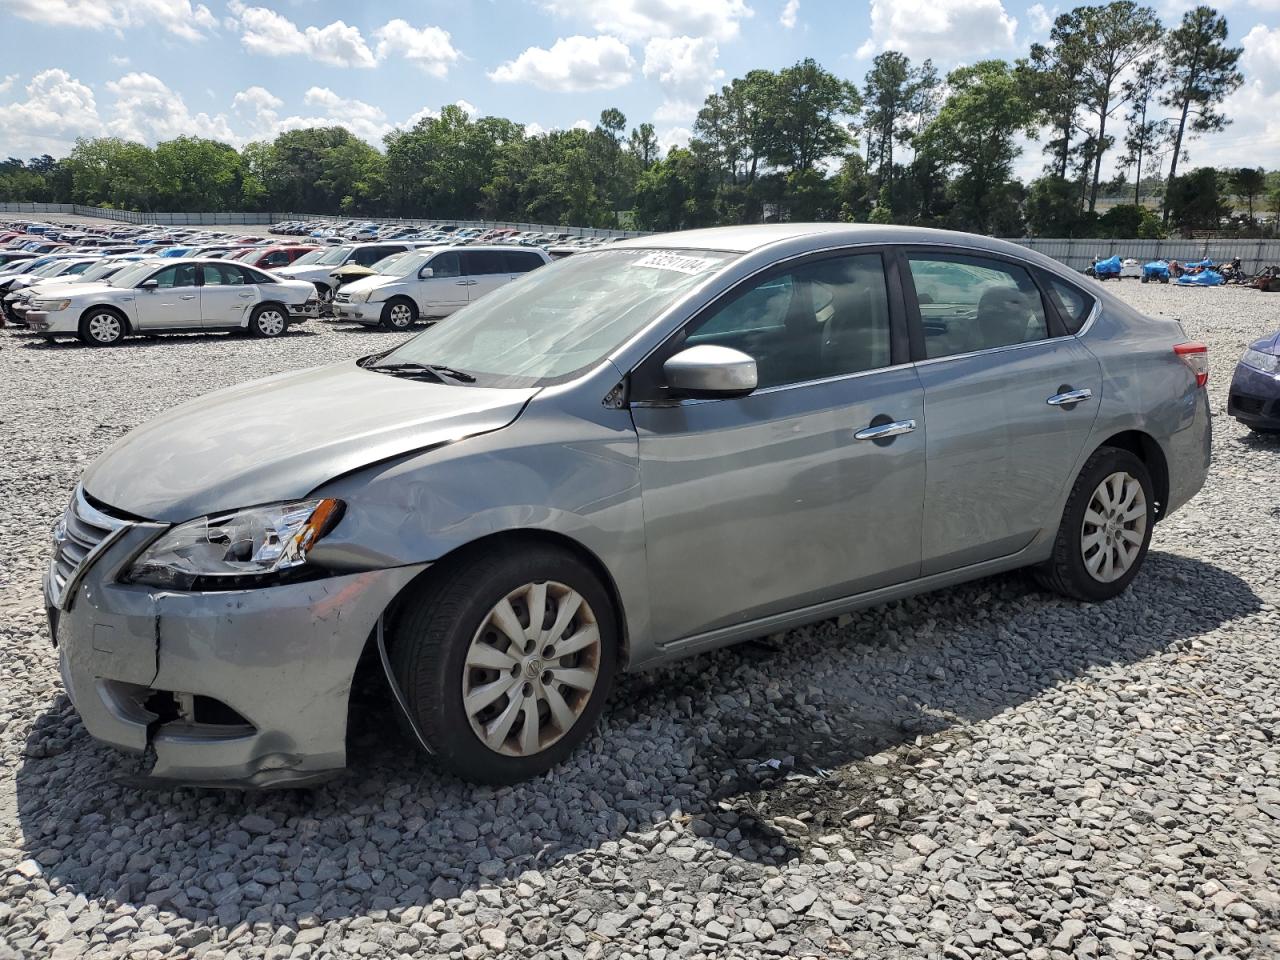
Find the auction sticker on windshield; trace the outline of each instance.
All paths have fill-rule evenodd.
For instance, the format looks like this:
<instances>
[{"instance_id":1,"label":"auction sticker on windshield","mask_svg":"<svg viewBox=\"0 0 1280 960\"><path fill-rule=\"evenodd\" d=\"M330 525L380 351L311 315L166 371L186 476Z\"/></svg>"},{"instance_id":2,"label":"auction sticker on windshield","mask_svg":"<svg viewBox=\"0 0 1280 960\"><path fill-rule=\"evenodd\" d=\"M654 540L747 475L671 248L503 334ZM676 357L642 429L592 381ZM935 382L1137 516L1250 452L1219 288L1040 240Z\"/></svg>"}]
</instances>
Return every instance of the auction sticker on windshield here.
<instances>
[{"instance_id":1,"label":"auction sticker on windshield","mask_svg":"<svg viewBox=\"0 0 1280 960\"><path fill-rule=\"evenodd\" d=\"M634 262L632 266L676 271L693 276L721 263L719 259L695 257L667 252L656 252L647 255Z\"/></svg>"}]
</instances>

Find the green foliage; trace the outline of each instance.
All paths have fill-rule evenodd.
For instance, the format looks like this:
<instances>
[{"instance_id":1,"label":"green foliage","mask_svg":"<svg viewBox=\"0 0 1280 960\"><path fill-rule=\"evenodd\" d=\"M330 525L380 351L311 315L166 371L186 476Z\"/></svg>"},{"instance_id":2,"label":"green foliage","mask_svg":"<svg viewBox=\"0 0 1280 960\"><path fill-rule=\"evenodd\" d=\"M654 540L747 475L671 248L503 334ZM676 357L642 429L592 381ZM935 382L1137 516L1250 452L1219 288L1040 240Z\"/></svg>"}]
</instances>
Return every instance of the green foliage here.
<instances>
[{"instance_id":1,"label":"green foliage","mask_svg":"<svg viewBox=\"0 0 1280 960\"><path fill-rule=\"evenodd\" d=\"M1166 208L1173 224L1185 232L1218 228L1221 219L1229 214L1231 208L1220 199L1218 171L1208 167L1200 167L1186 174L1170 178L1166 198Z\"/></svg>"}]
</instances>

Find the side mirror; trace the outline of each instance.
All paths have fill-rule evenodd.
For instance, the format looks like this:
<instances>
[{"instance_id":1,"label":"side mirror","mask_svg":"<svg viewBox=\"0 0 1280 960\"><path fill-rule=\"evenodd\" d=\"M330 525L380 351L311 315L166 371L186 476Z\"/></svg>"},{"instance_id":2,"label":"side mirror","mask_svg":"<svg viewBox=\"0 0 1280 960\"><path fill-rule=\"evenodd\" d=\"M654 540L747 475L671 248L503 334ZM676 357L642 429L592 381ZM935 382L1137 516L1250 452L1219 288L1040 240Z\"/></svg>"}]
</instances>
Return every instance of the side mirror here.
<instances>
[{"instance_id":1,"label":"side mirror","mask_svg":"<svg viewBox=\"0 0 1280 960\"><path fill-rule=\"evenodd\" d=\"M758 374L755 360L743 352L727 347L704 344L686 348L668 359L663 366L666 381L673 393L681 397L700 398L722 398L746 396L758 387Z\"/></svg>"},{"instance_id":2,"label":"side mirror","mask_svg":"<svg viewBox=\"0 0 1280 960\"><path fill-rule=\"evenodd\" d=\"M153 278L144 281L139 285L139 289L145 289L143 290L153 291L158 288L158 281Z\"/></svg>"},{"instance_id":3,"label":"side mirror","mask_svg":"<svg viewBox=\"0 0 1280 960\"><path fill-rule=\"evenodd\" d=\"M434 277L434 269L430 267L424 267L420 270L419 277L423 279L428 279Z\"/></svg>"}]
</instances>

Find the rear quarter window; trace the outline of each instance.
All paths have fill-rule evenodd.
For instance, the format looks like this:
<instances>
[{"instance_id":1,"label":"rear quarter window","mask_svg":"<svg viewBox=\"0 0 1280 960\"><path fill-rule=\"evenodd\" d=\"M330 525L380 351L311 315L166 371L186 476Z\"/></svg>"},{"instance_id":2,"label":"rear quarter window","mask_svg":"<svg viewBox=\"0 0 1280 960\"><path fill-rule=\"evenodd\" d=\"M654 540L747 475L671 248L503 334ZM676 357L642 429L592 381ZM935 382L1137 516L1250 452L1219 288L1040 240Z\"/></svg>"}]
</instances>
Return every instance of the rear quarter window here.
<instances>
[{"instance_id":1,"label":"rear quarter window","mask_svg":"<svg viewBox=\"0 0 1280 960\"><path fill-rule=\"evenodd\" d=\"M1070 333L1075 334L1081 330L1095 303L1094 298L1082 290L1054 276L1044 274L1042 277L1046 291Z\"/></svg>"}]
</instances>

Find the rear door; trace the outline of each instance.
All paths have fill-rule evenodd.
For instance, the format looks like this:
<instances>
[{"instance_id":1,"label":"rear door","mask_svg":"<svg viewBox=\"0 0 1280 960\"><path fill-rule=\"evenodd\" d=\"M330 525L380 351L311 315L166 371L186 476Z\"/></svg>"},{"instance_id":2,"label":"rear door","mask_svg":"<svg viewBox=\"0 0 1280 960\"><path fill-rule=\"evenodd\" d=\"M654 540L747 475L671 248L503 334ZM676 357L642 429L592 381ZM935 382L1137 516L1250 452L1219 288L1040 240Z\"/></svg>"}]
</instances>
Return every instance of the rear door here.
<instances>
[{"instance_id":1,"label":"rear door","mask_svg":"<svg viewBox=\"0 0 1280 960\"><path fill-rule=\"evenodd\" d=\"M247 284L244 272L237 265L208 263L201 265L200 272L203 282L200 288L200 300L204 326L210 328L238 327L243 324L245 315L258 301L258 292L255 286Z\"/></svg>"},{"instance_id":2,"label":"rear door","mask_svg":"<svg viewBox=\"0 0 1280 960\"><path fill-rule=\"evenodd\" d=\"M1056 527L1061 518L1053 512L1065 485L1072 482L1101 403L1102 382L1099 362L1068 329L1055 303L1046 297L1031 269L1017 261L989 255L971 256L933 249L904 250L904 291L913 326L913 346L929 419L922 567L925 576L1019 553L1043 529Z\"/></svg>"},{"instance_id":3,"label":"rear door","mask_svg":"<svg viewBox=\"0 0 1280 960\"><path fill-rule=\"evenodd\" d=\"M478 250L460 250L467 281L468 300L473 301L509 282L510 276L504 251Z\"/></svg>"},{"instance_id":4,"label":"rear door","mask_svg":"<svg viewBox=\"0 0 1280 960\"><path fill-rule=\"evenodd\" d=\"M156 281L155 287L137 289L134 293L134 318L138 329L200 329L202 325L200 297L196 263L182 262L163 268L148 278Z\"/></svg>"}]
</instances>

